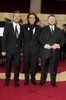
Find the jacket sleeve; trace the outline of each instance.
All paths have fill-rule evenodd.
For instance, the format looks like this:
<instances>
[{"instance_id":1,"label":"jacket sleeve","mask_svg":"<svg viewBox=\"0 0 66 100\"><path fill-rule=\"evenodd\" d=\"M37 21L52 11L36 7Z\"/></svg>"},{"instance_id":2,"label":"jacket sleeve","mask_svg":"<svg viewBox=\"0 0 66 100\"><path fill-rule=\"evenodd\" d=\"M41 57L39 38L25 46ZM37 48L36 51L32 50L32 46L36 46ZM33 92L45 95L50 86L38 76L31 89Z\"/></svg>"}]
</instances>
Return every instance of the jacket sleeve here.
<instances>
[{"instance_id":1,"label":"jacket sleeve","mask_svg":"<svg viewBox=\"0 0 66 100\"><path fill-rule=\"evenodd\" d=\"M6 24L4 30L2 42L2 52L6 52L6 45L8 32L8 24Z\"/></svg>"},{"instance_id":2,"label":"jacket sleeve","mask_svg":"<svg viewBox=\"0 0 66 100\"><path fill-rule=\"evenodd\" d=\"M44 40L44 36L45 30L44 28L41 28L39 38L40 47L41 45L44 49L44 47L46 44Z\"/></svg>"},{"instance_id":3,"label":"jacket sleeve","mask_svg":"<svg viewBox=\"0 0 66 100\"><path fill-rule=\"evenodd\" d=\"M65 38L62 32L62 30L60 30L59 34L60 32L60 44L59 42L60 48L64 45L65 41Z\"/></svg>"}]
</instances>

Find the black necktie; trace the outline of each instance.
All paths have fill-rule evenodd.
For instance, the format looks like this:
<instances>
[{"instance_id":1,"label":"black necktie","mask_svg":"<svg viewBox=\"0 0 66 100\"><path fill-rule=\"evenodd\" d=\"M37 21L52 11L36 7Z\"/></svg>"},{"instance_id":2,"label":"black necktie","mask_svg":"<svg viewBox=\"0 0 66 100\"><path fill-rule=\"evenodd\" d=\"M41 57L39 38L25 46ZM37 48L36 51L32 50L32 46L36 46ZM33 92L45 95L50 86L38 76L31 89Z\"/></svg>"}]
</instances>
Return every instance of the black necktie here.
<instances>
[{"instance_id":1,"label":"black necktie","mask_svg":"<svg viewBox=\"0 0 66 100\"><path fill-rule=\"evenodd\" d=\"M51 30L52 35L54 31L53 30L53 26L51 29Z\"/></svg>"},{"instance_id":2,"label":"black necktie","mask_svg":"<svg viewBox=\"0 0 66 100\"><path fill-rule=\"evenodd\" d=\"M15 34L16 38L18 38L18 34L17 25L15 27Z\"/></svg>"}]
</instances>

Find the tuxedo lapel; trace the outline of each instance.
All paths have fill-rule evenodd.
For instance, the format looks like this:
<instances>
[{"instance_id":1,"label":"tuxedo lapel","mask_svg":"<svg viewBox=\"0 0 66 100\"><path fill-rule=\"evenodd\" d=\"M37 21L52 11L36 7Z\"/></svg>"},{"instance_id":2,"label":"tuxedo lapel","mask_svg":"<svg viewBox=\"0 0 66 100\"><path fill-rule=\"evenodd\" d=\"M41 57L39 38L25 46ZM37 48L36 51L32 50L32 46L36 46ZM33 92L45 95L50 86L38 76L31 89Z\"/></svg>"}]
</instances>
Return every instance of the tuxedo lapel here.
<instances>
[{"instance_id":1,"label":"tuxedo lapel","mask_svg":"<svg viewBox=\"0 0 66 100\"><path fill-rule=\"evenodd\" d=\"M36 25L35 29L35 33L33 35L33 39L39 32L40 28Z\"/></svg>"},{"instance_id":2,"label":"tuxedo lapel","mask_svg":"<svg viewBox=\"0 0 66 100\"><path fill-rule=\"evenodd\" d=\"M38 29L36 25L35 29L35 33L36 33ZM35 35L35 34L34 33L34 35Z\"/></svg>"},{"instance_id":3,"label":"tuxedo lapel","mask_svg":"<svg viewBox=\"0 0 66 100\"><path fill-rule=\"evenodd\" d=\"M53 32L53 33L52 35L49 25L48 27L48 32L53 36L55 36L57 32L56 33L57 30L56 25Z\"/></svg>"},{"instance_id":4,"label":"tuxedo lapel","mask_svg":"<svg viewBox=\"0 0 66 100\"><path fill-rule=\"evenodd\" d=\"M13 26L13 22L11 25L11 32L14 37L15 37L14 29Z\"/></svg>"},{"instance_id":5,"label":"tuxedo lapel","mask_svg":"<svg viewBox=\"0 0 66 100\"><path fill-rule=\"evenodd\" d=\"M47 31L46 29L47 33L46 31L47 39L51 40L50 39L52 34L51 35L51 31L49 25L47 27Z\"/></svg>"},{"instance_id":6,"label":"tuxedo lapel","mask_svg":"<svg viewBox=\"0 0 66 100\"><path fill-rule=\"evenodd\" d=\"M51 34L51 31L49 25L47 26L47 30L48 32L47 33Z\"/></svg>"},{"instance_id":7,"label":"tuxedo lapel","mask_svg":"<svg viewBox=\"0 0 66 100\"><path fill-rule=\"evenodd\" d=\"M12 22L11 27L14 34L14 32L13 23Z\"/></svg>"},{"instance_id":8,"label":"tuxedo lapel","mask_svg":"<svg viewBox=\"0 0 66 100\"><path fill-rule=\"evenodd\" d=\"M57 36L57 28L55 27L53 34L54 37Z\"/></svg>"}]
</instances>

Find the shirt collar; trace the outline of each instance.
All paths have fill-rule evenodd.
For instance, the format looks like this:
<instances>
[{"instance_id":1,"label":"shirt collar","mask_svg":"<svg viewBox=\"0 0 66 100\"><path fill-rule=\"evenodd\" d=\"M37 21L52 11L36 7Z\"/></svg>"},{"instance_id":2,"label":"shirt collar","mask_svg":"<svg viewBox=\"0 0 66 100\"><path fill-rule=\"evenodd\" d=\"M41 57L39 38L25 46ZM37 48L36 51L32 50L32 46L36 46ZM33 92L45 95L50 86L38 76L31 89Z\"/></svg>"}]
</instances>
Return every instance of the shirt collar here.
<instances>
[{"instance_id":1,"label":"shirt collar","mask_svg":"<svg viewBox=\"0 0 66 100\"><path fill-rule=\"evenodd\" d=\"M49 25L50 29L54 29L53 30L55 29L55 25L51 26L52 25Z\"/></svg>"},{"instance_id":2,"label":"shirt collar","mask_svg":"<svg viewBox=\"0 0 66 100\"><path fill-rule=\"evenodd\" d=\"M13 21L13 27L15 32L15 26L17 25L17 28L19 34L20 32L20 25L18 24L15 24Z\"/></svg>"},{"instance_id":3,"label":"shirt collar","mask_svg":"<svg viewBox=\"0 0 66 100\"><path fill-rule=\"evenodd\" d=\"M17 25L18 28L19 24L14 24L16 23L14 22L13 21L13 26L16 26Z\"/></svg>"}]
</instances>

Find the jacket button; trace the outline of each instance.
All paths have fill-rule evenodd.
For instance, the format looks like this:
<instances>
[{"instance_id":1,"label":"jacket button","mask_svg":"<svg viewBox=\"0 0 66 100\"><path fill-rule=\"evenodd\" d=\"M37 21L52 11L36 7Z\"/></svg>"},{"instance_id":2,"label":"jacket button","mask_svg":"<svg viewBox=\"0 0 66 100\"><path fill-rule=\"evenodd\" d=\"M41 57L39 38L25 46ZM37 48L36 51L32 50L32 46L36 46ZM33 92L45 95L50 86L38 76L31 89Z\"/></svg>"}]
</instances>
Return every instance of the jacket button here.
<instances>
[{"instance_id":1,"label":"jacket button","mask_svg":"<svg viewBox=\"0 0 66 100\"><path fill-rule=\"evenodd\" d=\"M18 47L18 45L15 46Z\"/></svg>"}]
</instances>

